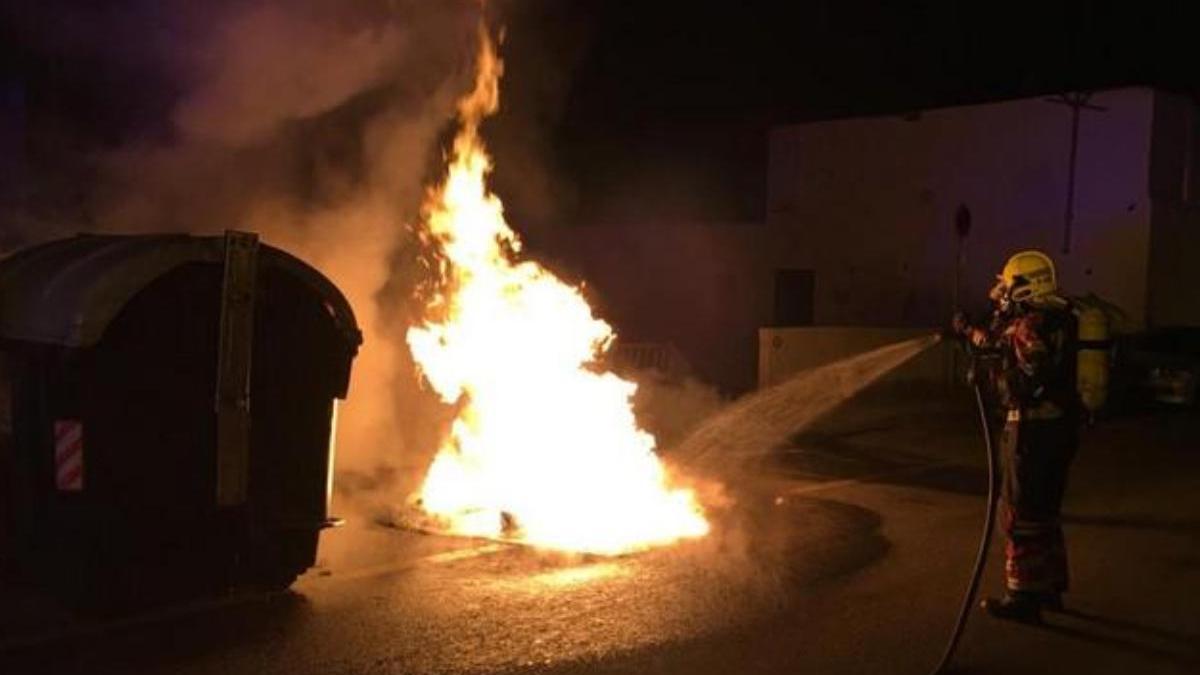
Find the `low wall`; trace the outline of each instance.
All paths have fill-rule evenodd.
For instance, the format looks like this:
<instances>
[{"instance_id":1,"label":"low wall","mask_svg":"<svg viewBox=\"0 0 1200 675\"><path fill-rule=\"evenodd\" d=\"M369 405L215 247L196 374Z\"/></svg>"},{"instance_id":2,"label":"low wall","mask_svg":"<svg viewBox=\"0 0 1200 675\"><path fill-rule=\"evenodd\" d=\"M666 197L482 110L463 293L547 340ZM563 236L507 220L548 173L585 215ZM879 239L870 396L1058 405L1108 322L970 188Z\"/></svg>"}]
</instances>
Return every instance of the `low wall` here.
<instances>
[{"instance_id":1,"label":"low wall","mask_svg":"<svg viewBox=\"0 0 1200 675\"><path fill-rule=\"evenodd\" d=\"M781 382L793 374L888 345L933 333L931 329L859 327L844 326L822 326L816 327L759 328L758 371L758 386L762 388ZM955 352L951 343L943 342L917 356L886 377L880 384L936 386L943 387L951 385L955 380Z\"/></svg>"}]
</instances>

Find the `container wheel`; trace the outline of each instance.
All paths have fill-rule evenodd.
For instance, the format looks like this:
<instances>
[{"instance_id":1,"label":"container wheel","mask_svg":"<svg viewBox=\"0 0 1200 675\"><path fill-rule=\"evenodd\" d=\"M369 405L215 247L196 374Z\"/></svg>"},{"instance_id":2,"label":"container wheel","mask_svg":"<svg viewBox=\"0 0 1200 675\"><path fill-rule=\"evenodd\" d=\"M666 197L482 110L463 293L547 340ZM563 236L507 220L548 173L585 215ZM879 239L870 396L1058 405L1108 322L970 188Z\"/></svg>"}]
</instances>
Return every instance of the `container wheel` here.
<instances>
[{"instance_id":1,"label":"container wheel","mask_svg":"<svg viewBox=\"0 0 1200 675\"><path fill-rule=\"evenodd\" d=\"M255 548L254 563L251 567L250 583L265 590L278 591L285 590L293 584L298 576L314 564L319 531L306 530L277 530L264 533Z\"/></svg>"}]
</instances>

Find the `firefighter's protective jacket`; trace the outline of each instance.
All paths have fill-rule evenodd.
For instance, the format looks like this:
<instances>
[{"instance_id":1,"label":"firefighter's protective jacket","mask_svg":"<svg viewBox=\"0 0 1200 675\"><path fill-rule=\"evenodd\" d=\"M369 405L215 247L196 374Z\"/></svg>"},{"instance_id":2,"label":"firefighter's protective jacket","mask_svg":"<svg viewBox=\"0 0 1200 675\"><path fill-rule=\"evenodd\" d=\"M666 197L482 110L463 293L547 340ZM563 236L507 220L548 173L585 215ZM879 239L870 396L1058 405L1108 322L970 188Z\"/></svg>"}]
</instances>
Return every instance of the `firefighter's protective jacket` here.
<instances>
[{"instance_id":1,"label":"firefighter's protective jacket","mask_svg":"<svg viewBox=\"0 0 1200 675\"><path fill-rule=\"evenodd\" d=\"M1076 379L1076 363L1077 321L1066 300L1036 305L1017 305L995 313L988 329L973 329L968 337L975 347L996 353L1000 357L990 374L999 401L1006 409L1019 411L1031 419L1051 419L1078 415L1079 402Z\"/></svg>"}]
</instances>

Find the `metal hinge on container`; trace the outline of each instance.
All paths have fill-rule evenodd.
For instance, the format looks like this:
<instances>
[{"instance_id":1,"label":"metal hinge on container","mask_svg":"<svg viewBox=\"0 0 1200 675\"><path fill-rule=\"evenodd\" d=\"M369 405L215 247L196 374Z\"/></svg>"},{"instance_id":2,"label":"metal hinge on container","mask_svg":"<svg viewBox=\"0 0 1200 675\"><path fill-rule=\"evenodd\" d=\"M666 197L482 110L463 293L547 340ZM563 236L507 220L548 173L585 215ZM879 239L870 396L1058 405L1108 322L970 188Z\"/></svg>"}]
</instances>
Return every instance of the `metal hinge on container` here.
<instances>
[{"instance_id":1,"label":"metal hinge on container","mask_svg":"<svg viewBox=\"0 0 1200 675\"><path fill-rule=\"evenodd\" d=\"M250 442L250 379L253 336L256 267L259 242L257 233L226 231L224 246L224 269L221 302L215 405L217 430L216 439L216 501L219 506L237 506L247 501Z\"/></svg>"}]
</instances>

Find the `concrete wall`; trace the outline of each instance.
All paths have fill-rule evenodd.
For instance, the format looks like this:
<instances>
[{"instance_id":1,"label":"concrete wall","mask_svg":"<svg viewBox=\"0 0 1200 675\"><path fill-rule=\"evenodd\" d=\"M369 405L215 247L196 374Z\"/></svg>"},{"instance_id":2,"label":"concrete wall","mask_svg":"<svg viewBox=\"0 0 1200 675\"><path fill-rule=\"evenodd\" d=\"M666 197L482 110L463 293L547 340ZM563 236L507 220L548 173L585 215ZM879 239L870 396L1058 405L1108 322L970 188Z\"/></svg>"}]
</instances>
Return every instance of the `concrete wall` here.
<instances>
[{"instance_id":1,"label":"concrete wall","mask_svg":"<svg viewBox=\"0 0 1200 675\"><path fill-rule=\"evenodd\" d=\"M931 333L923 329L822 326L818 327L766 328L759 330L759 387L767 387L785 380L791 375L881 347ZM910 361L885 378L881 384L936 386L947 386L954 382L953 344L941 343Z\"/></svg>"},{"instance_id":2,"label":"concrete wall","mask_svg":"<svg viewBox=\"0 0 1200 675\"><path fill-rule=\"evenodd\" d=\"M1147 181L1154 96L1149 89L1124 89L1097 93L1092 100L1104 111L1083 110L1079 127L1074 234L1070 253L1062 253L1071 116L1070 109L1041 98L928 111L911 118L869 118L796 125L775 129L770 138L767 223L771 238L771 265L815 270L815 324L910 326L941 324L951 312L956 252L954 212L965 203L973 214L973 228L966 242L967 274L962 283L965 305L983 311L986 291L1008 254L1023 248L1042 248L1056 257L1063 287L1072 294L1095 292L1122 306L1139 324L1146 315L1150 209Z\"/></svg>"},{"instance_id":3,"label":"concrete wall","mask_svg":"<svg viewBox=\"0 0 1200 675\"><path fill-rule=\"evenodd\" d=\"M1055 256L1064 289L1072 294L1096 293L1123 307L1132 319L1127 329L1200 316L1200 253L1200 210L1155 191L1152 205L1151 186L1175 180L1171 153L1157 148L1152 177L1151 140L1168 149L1177 145L1161 118L1171 109L1149 89L1123 89L1096 93L1091 102L1104 108L1080 113L1074 228L1070 253L1062 253L1071 116L1070 108L1040 98L929 111L913 117L856 119L779 127L769 137L767 223L644 222L556 228L552 247L564 267L587 284L593 303L627 341L670 342L679 348L701 378L728 391L742 391L776 376L910 336L912 331L758 330L772 324L775 269L812 269L815 273L814 319L817 326L904 327L922 332L945 323L951 313L957 242L952 222L959 204L969 206L974 226L965 243L966 273L962 286L963 305L981 314L987 309L986 292L1009 253L1023 248L1040 247ZM762 336L782 336L784 347L767 349ZM913 365L928 380L945 368ZM1152 216L1155 263L1151 268Z\"/></svg>"},{"instance_id":4,"label":"concrete wall","mask_svg":"<svg viewBox=\"0 0 1200 675\"><path fill-rule=\"evenodd\" d=\"M588 295L599 314L612 323L624 341L670 343L680 350L698 377L731 393L754 388L757 330L769 317L771 267L762 259L766 246L765 227L754 223L644 223L561 227L562 241L554 245L571 272L585 281Z\"/></svg>"}]
</instances>

